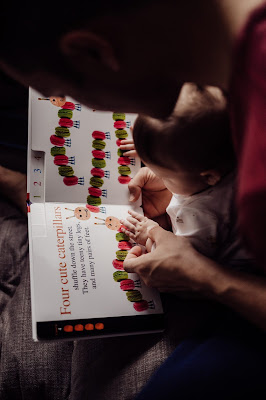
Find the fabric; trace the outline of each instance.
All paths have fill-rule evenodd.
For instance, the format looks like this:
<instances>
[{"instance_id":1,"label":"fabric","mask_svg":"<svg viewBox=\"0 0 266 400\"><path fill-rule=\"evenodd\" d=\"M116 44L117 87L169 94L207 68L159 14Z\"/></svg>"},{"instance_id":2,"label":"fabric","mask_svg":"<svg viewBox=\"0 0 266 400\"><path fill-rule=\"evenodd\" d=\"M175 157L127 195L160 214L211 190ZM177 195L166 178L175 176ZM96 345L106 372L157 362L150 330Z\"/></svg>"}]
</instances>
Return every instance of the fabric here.
<instances>
[{"instance_id":1,"label":"fabric","mask_svg":"<svg viewBox=\"0 0 266 400\"><path fill-rule=\"evenodd\" d=\"M242 268L247 264L250 268L251 257L244 248L241 242L237 229L235 203L235 172L231 172L215 185L197 194L186 196L174 194L166 210L171 220L173 233L176 235L187 237L195 248L204 255L215 260L221 264L234 266L238 268Z\"/></svg>"},{"instance_id":2,"label":"fabric","mask_svg":"<svg viewBox=\"0 0 266 400\"><path fill-rule=\"evenodd\" d=\"M70 389L73 342L35 343L32 338L30 292L29 265L28 252L27 219L17 209L4 200L0 198L0 248L1 252L0 265L0 308L1 312L0 325L0 341L1 345L0 362L0 400L21 399L34 400L38 399L53 400L67 399Z\"/></svg>"},{"instance_id":3,"label":"fabric","mask_svg":"<svg viewBox=\"0 0 266 400\"><path fill-rule=\"evenodd\" d=\"M254 399L264 398L266 394L266 389L264 376L266 367L266 335L259 331L248 323L226 309L217 315L214 319L207 324L201 333L197 332L197 336L192 337L183 341L166 361L159 368L135 400L159 400L163 399L172 400L180 399L185 400L195 400Z\"/></svg>"},{"instance_id":4,"label":"fabric","mask_svg":"<svg viewBox=\"0 0 266 400\"><path fill-rule=\"evenodd\" d=\"M243 31L239 37L235 52L234 68L232 77L230 102L234 139L236 151L239 162L237 204L240 228L246 244L261 266L266 270L266 248L265 244L266 238L265 230L266 222L266 2L256 10L247 23Z\"/></svg>"},{"instance_id":5,"label":"fabric","mask_svg":"<svg viewBox=\"0 0 266 400\"><path fill-rule=\"evenodd\" d=\"M81 341L77 342L73 355L71 390L70 400L82 399L105 400L133 400L151 376L159 367L164 360L170 355L183 339L196 333L215 313L219 312L216 305L201 301L182 301L172 295L164 295L162 299L166 318L166 330L162 333L111 338Z\"/></svg>"},{"instance_id":6,"label":"fabric","mask_svg":"<svg viewBox=\"0 0 266 400\"><path fill-rule=\"evenodd\" d=\"M181 301L174 296L168 295L163 296L166 324L166 331L163 333L78 341L37 343L32 340L29 261L28 254L27 219L12 205L0 198L0 308L1 312L0 325L0 400L7 400L75 400L80 399L109 400L132 400L159 366L171 353L182 339L194 332L214 313L213 306L205 302Z\"/></svg>"}]
</instances>

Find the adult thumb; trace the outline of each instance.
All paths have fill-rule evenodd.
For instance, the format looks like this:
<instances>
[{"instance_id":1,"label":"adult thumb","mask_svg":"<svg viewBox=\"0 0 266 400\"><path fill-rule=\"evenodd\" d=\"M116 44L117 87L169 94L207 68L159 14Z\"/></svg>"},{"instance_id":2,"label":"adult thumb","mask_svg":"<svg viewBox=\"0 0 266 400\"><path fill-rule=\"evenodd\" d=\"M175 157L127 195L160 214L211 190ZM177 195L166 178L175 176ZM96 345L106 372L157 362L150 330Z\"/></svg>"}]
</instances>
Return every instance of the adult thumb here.
<instances>
[{"instance_id":1,"label":"adult thumb","mask_svg":"<svg viewBox=\"0 0 266 400\"><path fill-rule=\"evenodd\" d=\"M154 242L156 243L154 244L159 244L162 240L170 234L170 235L174 235L172 233L167 231L161 227L159 226L155 226L148 230L148 235L150 239Z\"/></svg>"},{"instance_id":2,"label":"adult thumb","mask_svg":"<svg viewBox=\"0 0 266 400\"><path fill-rule=\"evenodd\" d=\"M130 182L128 186L129 192L130 192L129 201L131 202L135 202L139 199L141 192L141 188L133 183Z\"/></svg>"}]
</instances>

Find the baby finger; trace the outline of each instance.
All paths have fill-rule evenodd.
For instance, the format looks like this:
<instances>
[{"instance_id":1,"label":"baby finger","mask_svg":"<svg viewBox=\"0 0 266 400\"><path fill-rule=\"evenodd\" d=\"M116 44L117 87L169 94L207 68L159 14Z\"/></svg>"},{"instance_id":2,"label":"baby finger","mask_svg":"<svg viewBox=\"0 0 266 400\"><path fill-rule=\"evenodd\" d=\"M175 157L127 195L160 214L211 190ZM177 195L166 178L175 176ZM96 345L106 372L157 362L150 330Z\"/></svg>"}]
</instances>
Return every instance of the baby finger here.
<instances>
[{"instance_id":1,"label":"baby finger","mask_svg":"<svg viewBox=\"0 0 266 400\"><path fill-rule=\"evenodd\" d=\"M145 219L145 215L144 217L143 215L136 212L132 210L128 210L128 213L133 217L139 221L141 222L142 221Z\"/></svg>"}]
</instances>

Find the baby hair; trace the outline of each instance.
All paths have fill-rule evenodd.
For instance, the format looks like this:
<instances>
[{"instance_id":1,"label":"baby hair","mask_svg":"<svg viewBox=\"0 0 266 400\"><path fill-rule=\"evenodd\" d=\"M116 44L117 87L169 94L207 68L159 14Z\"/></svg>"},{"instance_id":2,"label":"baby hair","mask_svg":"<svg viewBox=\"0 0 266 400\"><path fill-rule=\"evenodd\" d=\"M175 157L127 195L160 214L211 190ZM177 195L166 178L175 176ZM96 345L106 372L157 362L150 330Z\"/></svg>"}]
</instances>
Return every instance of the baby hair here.
<instances>
[{"instance_id":1,"label":"baby hair","mask_svg":"<svg viewBox=\"0 0 266 400\"><path fill-rule=\"evenodd\" d=\"M134 126L133 134L136 151L144 163L156 165L165 168L172 168L175 166L183 169L187 171L199 173L212 169L224 171L232 169L235 164L235 156L232 142L229 115L225 99L221 93L221 98L217 98L209 92L205 94L203 89L195 86L197 91L201 91L200 95L185 104L177 103L175 110L167 120L160 120L139 114Z\"/></svg>"}]
</instances>

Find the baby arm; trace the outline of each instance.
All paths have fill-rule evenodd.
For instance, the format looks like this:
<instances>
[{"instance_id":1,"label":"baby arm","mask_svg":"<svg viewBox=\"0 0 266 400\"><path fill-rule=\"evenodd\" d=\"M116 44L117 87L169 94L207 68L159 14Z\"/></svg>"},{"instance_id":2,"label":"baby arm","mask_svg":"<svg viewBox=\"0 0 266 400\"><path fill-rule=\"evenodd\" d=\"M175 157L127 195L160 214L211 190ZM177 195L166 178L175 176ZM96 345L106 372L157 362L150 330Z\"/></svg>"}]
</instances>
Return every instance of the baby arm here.
<instances>
[{"instance_id":1,"label":"baby arm","mask_svg":"<svg viewBox=\"0 0 266 400\"><path fill-rule=\"evenodd\" d=\"M154 227L159 226L158 223L134 211L130 210L127 212L131 215L125 220L121 220L121 223L125 226L120 229L125 233L132 239L136 241L136 243L140 244L146 247L147 251L150 253L153 242L148 236L148 232Z\"/></svg>"}]
</instances>

